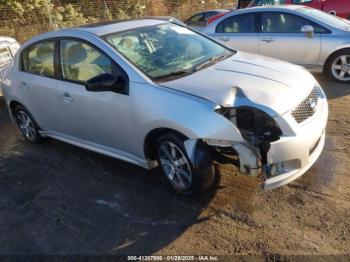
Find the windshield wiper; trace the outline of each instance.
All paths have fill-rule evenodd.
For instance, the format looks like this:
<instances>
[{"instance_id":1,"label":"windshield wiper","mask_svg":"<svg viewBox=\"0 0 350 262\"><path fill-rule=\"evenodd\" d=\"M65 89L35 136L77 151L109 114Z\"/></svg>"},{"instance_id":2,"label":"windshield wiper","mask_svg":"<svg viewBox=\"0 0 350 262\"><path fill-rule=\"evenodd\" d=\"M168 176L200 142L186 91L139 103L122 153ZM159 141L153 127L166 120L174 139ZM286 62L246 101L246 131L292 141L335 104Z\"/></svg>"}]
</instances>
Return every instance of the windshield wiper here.
<instances>
[{"instance_id":1,"label":"windshield wiper","mask_svg":"<svg viewBox=\"0 0 350 262\"><path fill-rule=\"evenodd\" d=\"M200 65L195 66L194 69L195 72L200 70L211 65L215 64L215 63L224 59L232 55L227 53L221 55L215 56L204 62L199 64Z\"/></svg>"},{"instance_id":2,"label":"windshield wiper","mask_svg":"<svg viewBox=\"0 0 350 262\"><path fill-rule=\"evenodd\" d=\"M153 77L153 80L161 80L170 78L180 76L182 76L189 75L195 72L194 71L193 69L188 69L186 70L183 69L176 71L168 73L169 74L162 75L157 77Z\"/></svg>"},{"instance_id":3,"label":"windshield wiper","mask_svg":"<svg viewBox=\"0 0 350 262\"><path fill-rule=\"evenodd\" d=\"M175 71L171 72L167 74L151 78L155 81L158 81L167 79L171 78L176 77L186 76L198 71L213 64L226 58L232 55L232 53L226 53L224 54L212 57L208 60L193 67L194 68L186 69L182 69Z\"/></svg>"}]
</instances>

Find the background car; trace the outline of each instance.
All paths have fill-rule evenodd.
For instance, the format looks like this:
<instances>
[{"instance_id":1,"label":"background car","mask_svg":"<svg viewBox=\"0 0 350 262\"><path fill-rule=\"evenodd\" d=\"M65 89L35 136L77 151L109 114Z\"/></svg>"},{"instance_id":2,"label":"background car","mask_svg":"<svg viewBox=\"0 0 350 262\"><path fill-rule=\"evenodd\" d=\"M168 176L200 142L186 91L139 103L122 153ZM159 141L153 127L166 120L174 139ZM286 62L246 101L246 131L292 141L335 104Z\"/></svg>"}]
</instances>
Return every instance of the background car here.
<instances>
[{"instance_id":1,"label":"background car","mask_svg":"<svg viewBox=\"0 0 350 262\"><path fill-rule=\"evenodd\" d=\"M13 63L0 72L0 84L4 89L5 100L11 117L15 121L27 141L37 144L43 136L51 137L90 150L133 163L147 169L160 167L165 177L177 192L187 195L198 192L212 184L215 174L213 153L234 155L239 161L231 159L230 163L237 166L243 174L261 178L263 189L273 189L284 185L303 175L315 162L323 151L328 113L328 105L324 92L312 75L301 67L277 60L236 51L188 28L157 20L144 19L117 23L81 27L47 33L36 37L25 43L16 55Z\"/></svg>"},{"instance_id":2,"label":"background car","mask_svg":"<svg viewBox=\"0 0 350 262\"><path fill-rule=\"evenodd\" d=\"M219 14L223 14L231 10L227 9L215 9L213 10L209 10L204 12L198 13L187 19L185 22L187 25L193 28L199 28L203 27L207 25L208 21L211 17Z\"/></svg>"},{"instance_id":3,"label":"background car","mask_svg":"<svg viewBox=\"0 0 350 262\"><path fill-rule=\"evenodd\" d=\"M17 51L20 47L20 44L14 39L13 38L0 36L0 68L1 68L9 64Z\"/></svg>"},{"instance_id":4,"label":"background car","mask_svg":"<svg viewBox=\"0 0 350 262\"><path fill-rule=\"evenodd\" d=\"M342 19L312 8L295 5L277 6L258 7L243 9L228 13L213 22L201 30L201 32L219 40L236 49L248 52L255 53L276 58L301 65L313 72L324 72L328 74L335 80L345 83L350 83L350 24Z\"/></svg>"}]
</instances>

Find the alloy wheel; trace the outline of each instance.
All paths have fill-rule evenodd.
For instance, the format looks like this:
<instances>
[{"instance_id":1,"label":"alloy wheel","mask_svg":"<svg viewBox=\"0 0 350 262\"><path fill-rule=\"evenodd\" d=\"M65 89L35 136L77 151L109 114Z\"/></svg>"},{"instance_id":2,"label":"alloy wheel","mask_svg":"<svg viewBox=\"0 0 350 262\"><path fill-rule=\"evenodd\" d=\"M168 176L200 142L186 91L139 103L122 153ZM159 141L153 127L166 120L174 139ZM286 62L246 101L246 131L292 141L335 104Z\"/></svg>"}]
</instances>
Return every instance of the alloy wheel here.
<instances>
[{"instance_id":1,"label":"alloy wheel","mask_svg":"<svg viewBox=\"0 0 350 262\"><path fill-rule=\"evenodd\" d=\"M191 187L192 181L192 174L191 170L190 165L184 153L173 143L169 141L165 141L160 144L159 150L159 155L160 163L165 174L172 185L176 189L183 191L187 190Z\"/></svg>"},{"instance_id":2,"label":"alloy wheel","mask_svg":"<svg viewBox=\"0 0 350 262\"><path fill-rule=\"evenodd\" d=\"M18 110L16 117L18 125L22 133L25 137L27 140L31 141L35 139L36 137L36 130L33 122L26 112L25 112L21 110L19 112Z\"/></svg>"},{"instance_id":3,"label":"alloy wheel","mask_svg":"<svg viewBox=\"0 0 350 262\"><path fill-rule=\"evenodd\" d=\"M332 66L332 73L335 78L341 81L350 81L350 55L341 55L333 61Z\"/></svg>"}]
</instances>

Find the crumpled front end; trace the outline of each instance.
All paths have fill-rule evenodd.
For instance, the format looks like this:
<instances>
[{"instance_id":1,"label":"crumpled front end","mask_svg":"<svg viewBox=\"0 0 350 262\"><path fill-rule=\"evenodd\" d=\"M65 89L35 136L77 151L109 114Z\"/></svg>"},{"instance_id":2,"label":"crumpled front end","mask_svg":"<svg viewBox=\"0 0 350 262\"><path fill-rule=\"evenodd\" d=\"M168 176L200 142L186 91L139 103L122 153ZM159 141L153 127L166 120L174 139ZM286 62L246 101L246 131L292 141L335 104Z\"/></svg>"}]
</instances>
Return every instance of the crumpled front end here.
<instances>
[{"instance_id":1,"label":"crumpled front end","mask_svg":"<svg viewBox=\"0 0 350 262\"><path fill-rule=\"evenodd\" d=\"M225 142L214 140L206 140L207 144L216 148L221 151L237 154L239 159L239 168L241 172L247 175L261 177L262 183L262 187L266 190L273 189L284 185L296 179L305 173L316 161L320 155L324 146L325 138L325 132L328 116L328 104L325 96L321 88L317 84L309 95L295 108L282 115L272 117L261 110L245 106L241 106L234 108L221 108L216 111L221 114L231 121L241 132L244 142L227 141Z\"/></svg>"}]
</instances>

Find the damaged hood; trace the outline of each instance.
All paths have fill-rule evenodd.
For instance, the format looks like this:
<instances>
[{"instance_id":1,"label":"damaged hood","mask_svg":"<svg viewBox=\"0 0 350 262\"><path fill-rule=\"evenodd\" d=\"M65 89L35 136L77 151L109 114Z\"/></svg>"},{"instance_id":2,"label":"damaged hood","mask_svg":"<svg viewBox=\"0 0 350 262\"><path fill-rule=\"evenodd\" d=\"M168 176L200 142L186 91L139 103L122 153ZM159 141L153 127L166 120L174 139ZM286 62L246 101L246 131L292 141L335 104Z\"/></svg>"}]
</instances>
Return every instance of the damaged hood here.
<instances>
[{"instance_id":1,"label":"damaged hood","mask_svg":"<svg viewBox=\"0 0 350 262\"><path fill-rule=\"evenodd\" d=\"M271 58L241 52L237 52L236 54L212 66L185 77L160 84L163 86L200 97L204 98L224 107L233 107L245 105L259 107L273 114L283 114L295 107L303 100L307 97L316 83L314 77L302 67Z\"/></svg>"}]
</instances>

